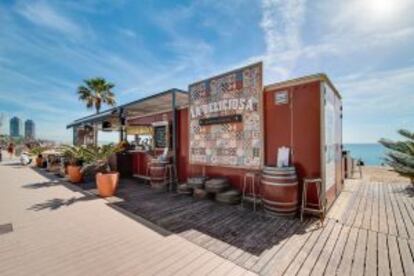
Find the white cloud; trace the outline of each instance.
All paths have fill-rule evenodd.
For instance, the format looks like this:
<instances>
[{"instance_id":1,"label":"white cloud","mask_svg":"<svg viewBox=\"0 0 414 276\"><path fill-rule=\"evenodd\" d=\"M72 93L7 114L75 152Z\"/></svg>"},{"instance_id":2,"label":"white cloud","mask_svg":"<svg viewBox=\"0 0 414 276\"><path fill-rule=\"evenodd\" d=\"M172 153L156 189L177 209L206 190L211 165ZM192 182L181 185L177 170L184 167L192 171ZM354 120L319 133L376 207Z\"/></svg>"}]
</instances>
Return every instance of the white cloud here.
<instances>
[{"instance_id":1,"label":"white cloud","mask_svg":"<svg viewBox=\"0 0 414 276\"><path fill-rule=\"evenodd\" d=\"M343 95L344 111L344 140L347 142L373 142L377 141L382 137L398 138L396 132L397 129L402 128L414 129L414 112L413 108L414 100L414 93L412 93L412 87L414 87L414 66L389 70L365 72L344 76L338 79L337 86Z\"/></svg>"},{"instance_id":2,"label":"white cloud","mask_svg":"<svg viewBox=\"0 0 414 276\"><path fill-rule=\"evenodd\" d=\"M136 35L135 31L132 30L127 28L120 28L119 31L121 34L131 38L136 38L137 35Z\"/></svg>"},{"instance_id":3,"label":"white cloud","mask_svg":"<svg viewBox=\"0 0 414 276\"><path fill-rule=\"evenodd\" d=\"M83 34L82 27L66 16L57 9L52 6L46 2L42 1L32 1L28 2L20 2L16 7L17 12L35 24L52 30L58 31L64 34L78 37Z\"/></svg>"},{"instance_id":4,"label":"white cloud","mask_svg":"<svg viewBox=\"0 0 414 276\"><path fill-rule=\"evenodd\" d=\"M276 0L262 0L263 15L261 25L265 36L266 48L266 52L263 57L268 73L278 79L286 79L290 74L299 56L299 52L302 45L301 40L301 28L304 21L305 13L305 0L294 0L290 1Z\"/></svg>"}]
</instances>

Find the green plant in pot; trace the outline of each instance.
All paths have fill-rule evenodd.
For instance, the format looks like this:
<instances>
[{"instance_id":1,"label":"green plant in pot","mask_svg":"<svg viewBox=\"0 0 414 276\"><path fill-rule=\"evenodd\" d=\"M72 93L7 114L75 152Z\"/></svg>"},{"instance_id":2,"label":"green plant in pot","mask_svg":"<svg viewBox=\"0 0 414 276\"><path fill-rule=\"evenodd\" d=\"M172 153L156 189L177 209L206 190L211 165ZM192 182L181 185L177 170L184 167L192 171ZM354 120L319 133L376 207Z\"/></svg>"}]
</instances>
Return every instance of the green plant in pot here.
<instances>
[{"instance_id":1,"label":"green plant in pot","mask_svg":"<svg viewBox=\"0 0 414 276\"><path fill-rule=\"evenodd\" d=\"M91 168L91 166L96 173L95 175L96 183L100 196L105 197L112 196L115 192L119 182L119 173L116 171L112 171L109 164L109 158L114 154L118 152L122 151L122 147L110 144L99 147L89 147L85 149L85 155L89 160L88 164L84 165L83 172Z\"/></svg>"},{"instance_id":2,"label":"green plant in pot","mask_svg":"<svg viewBox=\"0 0 414 276\"><path fill-rule=\"evenodd\" d=\"M30 154L34 156L36 156L35 160L37 168L38 167L42 167L44 159L42 154L46 149L43 147L37 146L39 147L35 147L30 150Z\"/></svg>"},{"instance_id":3,"label":"green plant in pot","mask_svg":"<svg viewBox=\"0 0 414 276\"><path fill-rule=\"evenodd\" d=\"M67 164L67 168L66 168L69 179L72 183L79 183L82 181L83 177L81 170L84 162L87 161L85 155L85 149L81 147L75 146L63 145L61 148L63 156Z\"/></svg>"}]
</instances>

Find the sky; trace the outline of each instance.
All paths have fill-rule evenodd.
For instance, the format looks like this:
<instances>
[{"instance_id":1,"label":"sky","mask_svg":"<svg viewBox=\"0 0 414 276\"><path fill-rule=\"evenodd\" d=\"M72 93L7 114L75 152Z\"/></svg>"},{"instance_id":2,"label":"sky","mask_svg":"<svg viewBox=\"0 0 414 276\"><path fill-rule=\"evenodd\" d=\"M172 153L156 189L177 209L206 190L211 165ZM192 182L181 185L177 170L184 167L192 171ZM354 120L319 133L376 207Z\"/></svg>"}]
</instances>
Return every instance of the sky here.
<instances>
[{"instance_id":1,"label":"sky","mask_svg":"<svg viewBox=\"0 0 414 276\"><path fill-rule=\"evenodd\" d=\"M24 120L30 118L36 122L38 137L68 142L73 135L65 126L73 120L91 113L77 98L76 90L84 79L100 76L114 83L118 103L124 103L174 87L187 90L189 83L258 61L264 61L264 83L268 84L319 72L326 73L342 95L344 108L343 139L345 143L374 143L381 137L398 138L395 131L400 128L414 129L414 17L411 13L414 8L414 0L349 0L343 1L269 0L257 1L249 0L151 1L95 0L73 1L14 1L0 0L0 111L6 118L3 130L8 132L8 118L18 116Z\"/></svg>"}]
</instances>

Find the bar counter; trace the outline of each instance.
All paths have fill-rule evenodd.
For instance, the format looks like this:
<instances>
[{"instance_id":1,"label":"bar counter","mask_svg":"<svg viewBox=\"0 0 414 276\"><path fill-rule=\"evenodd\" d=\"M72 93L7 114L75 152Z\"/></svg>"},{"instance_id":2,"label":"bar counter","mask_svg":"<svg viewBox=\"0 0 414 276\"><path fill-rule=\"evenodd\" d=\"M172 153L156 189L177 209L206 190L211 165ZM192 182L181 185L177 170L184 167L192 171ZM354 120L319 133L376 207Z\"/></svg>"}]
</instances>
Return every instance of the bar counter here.
<instances>
[{"instance_id":1,"label":"bar counter","mask_svg":"<svg viewBox=\"0 0 414 276\"><path fill-rule=\"evenodd\" d=\"M132 175L135 177L137 177L145 179L149 179L149 164L151 160L152 159L162 153L163 149L156 149L155 151L153 150L129 150L128 153L131 157Z\"/></svg>"}]
</instances>

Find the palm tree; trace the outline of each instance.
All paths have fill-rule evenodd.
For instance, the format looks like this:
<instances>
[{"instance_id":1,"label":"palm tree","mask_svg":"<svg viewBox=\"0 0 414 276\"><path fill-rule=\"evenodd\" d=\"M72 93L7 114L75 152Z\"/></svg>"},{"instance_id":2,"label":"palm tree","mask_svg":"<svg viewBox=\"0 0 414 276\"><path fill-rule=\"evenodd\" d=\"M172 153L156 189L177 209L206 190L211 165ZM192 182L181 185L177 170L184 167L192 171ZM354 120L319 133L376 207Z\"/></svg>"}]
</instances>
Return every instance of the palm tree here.
<instances>
[{"instance_id":1,"label":"palm tree","mask_svg":"<svg viewBox=\"0 0 414 276\"><path fill-rule=\"evenodd\" d=\"M379 142L389 150L385 159L386 163L391 166L394 170L401 175L409 178L414 186L414 132L404 129L401 129L397 132L407 140L401 141L396 141L396 142L386 139L381 139Z\"/></svg>"},{"instance_id":2,"label":"palm tree","mask_svg":"<svg viewBox=\"0 0 414 276\"><path fill-rule=\"evenodd\" d=\"M87 108L92 109L90 108L95 108L97 114L98 112L99 114L102 104L106 104L112 106L116 106L115 94L111 90L115 85L106 81L105 79L97 77L92 79L84 80L85 85L79 86L78 91L79 99L86 103Z\"/></svg>"}]
</instances>

